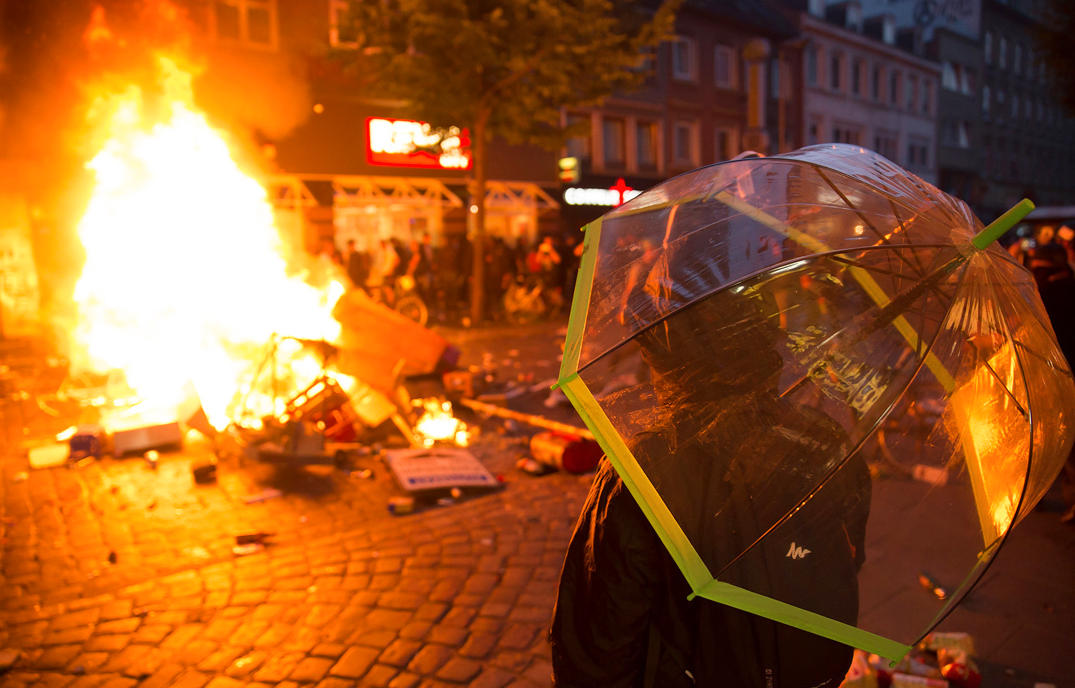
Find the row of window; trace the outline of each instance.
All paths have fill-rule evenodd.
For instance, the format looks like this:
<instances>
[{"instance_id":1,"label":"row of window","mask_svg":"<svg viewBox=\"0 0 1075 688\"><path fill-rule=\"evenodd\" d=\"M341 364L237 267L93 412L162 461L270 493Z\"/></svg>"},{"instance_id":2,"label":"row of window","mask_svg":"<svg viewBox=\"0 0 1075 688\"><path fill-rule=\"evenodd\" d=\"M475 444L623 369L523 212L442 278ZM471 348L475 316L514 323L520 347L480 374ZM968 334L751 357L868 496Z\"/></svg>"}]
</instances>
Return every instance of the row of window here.
<instances>
[{"instance_id":1,"label":"row of window","mask_svg":"<svg viewBox=\"0 0 1075 688\"><path fill-rule=\"evenodd\" d=\"M825 84L830 91L837 93L849 93L854 96L928 115L933 113L933 80L911 73L906 73L891 66L884 66L880 63L869 64L865 58L854 56L849 59L842 50L824 50L812 45L807 47L804 55L806 83L811 86L822 86L822 77L821 71L823 54L828 52L825 64L826 79Z\"/></svg>"},{"instance_id":2,"label":"row of window","mask_svg":"<svg viewBox=\"0 0 1075 688\"><path fill-rule=\"evenodd\" d=\"M930 167L932 141L927 137L908 136L903 159L899 157L899 132L878 129L874 133L872 146L875 151L894 162L913 168L924 169ZM807 144L827 142L847 143L854 145L869 145L872 143L866 140L865 127L855 123L834 122L828 136L824 136L822 119L815 117L809 122L807 134Z\"/></svg>"},{"instance_id":3,"label":"row of window","mask_svg":"<svg viewBox=\"0 0 1075 688\"><path fill-rule=\"evenodd\" d=\"M983 56L987 65L1010 71L1017 76L1024 76L1028 78L1036 78L1043 81L1046 79L1046 64L1038 52L1024 47L1022 43L1017 41L1012 41L1011 58L1009 63L1009 41L1004 35L994 38L993 32L987 30L983 36Z\"/></svg>"},{"instance_id":4,"label":"row of window","mask_svg":"<svg viewBox=\"0 0 1075 688\"><path fill-rule=\"evenodd\" d=\"M1017 93L1008 94L1004 89L998 89L994 95L988 84L982 88L982 114L985 119L1005 119L1035 121L1052 125L1058 124L1064 119L1059 109L1053 105L1045 103L1042 98L1022 97Z\"/></svg>"},{"instance_id":5,"label":"row of window","mask_svg":"<svg viewBox=\"0 0 1075 688\"><path fill-rule=\"evenodd\" d=\"M649 119L606 116L599 117L598 134L601 145L598 152L591 143L593 121L589 115L569 115L568 124L583 122L582 129L591 131L571 137L566 144L566 155L593 160L595 167L632 173L663 172L663 122ZM674 121L670 128L670 164L675 167L695 167L703 163L701 152L700 124L695 120ZM721 161L738 154L739 139L737 129L722 126L714 128L714 142L712 160Z\"/></svg>"}]
</instances>

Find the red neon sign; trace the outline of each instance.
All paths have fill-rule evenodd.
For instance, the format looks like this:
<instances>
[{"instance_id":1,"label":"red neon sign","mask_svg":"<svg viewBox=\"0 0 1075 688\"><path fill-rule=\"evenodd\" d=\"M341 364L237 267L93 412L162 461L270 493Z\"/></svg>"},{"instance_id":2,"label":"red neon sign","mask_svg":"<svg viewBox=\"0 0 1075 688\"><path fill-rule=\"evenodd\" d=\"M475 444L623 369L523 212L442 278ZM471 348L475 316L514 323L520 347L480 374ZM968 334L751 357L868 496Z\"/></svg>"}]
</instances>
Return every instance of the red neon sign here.
<instances>
[{"instance_id":1,"label":"red neon sign","mask_svg":"<svg viewBox=\"0 0 1075 688\"><path fill-rule=\"evenodd\" d=\"M469 169L471 162L469 131L455 127L436 129L424 122L370 117L366 121L367 139L367 159L370 164L379 165L429 168L438 169Z\"/></svg>"}]
</instances>

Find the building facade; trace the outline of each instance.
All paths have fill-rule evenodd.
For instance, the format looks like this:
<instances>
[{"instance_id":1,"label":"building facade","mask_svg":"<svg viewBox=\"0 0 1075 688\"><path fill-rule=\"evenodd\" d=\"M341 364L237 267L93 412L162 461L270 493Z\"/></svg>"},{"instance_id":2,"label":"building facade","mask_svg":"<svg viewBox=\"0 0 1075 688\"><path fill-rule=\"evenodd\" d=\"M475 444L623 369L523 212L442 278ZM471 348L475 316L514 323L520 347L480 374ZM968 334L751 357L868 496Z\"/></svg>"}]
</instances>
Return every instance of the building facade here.
<instances>
[{"instance_id":1,"label":"building facade","mask_svg":"<svg viewBox=\"0 0 1075 688\"><path fill-rule=\"evenodd\" d=\"M796 14L804 44L802 61L803 95L803 139L805 144L835 142L855 144L872 149L930 182L937 182L937 90L941 75L939 66L922 55L918 37L912 33L899 34L892 14L865 15L859 2L852 0L827 6L815 1Z\"/></svg>"},{"instance_id":2,"label":"building facade","mask_svg":"<svg viewBox=\"0 0 1075 688\"><path fill-rule=\"evenodd\" d=\"M430 235L435 246L467 232L471 167L467 123L437 131L410 116L405 105L362 90L329 53L354 49L356 44L346 32L344 17L348 3L334 0L190 0L187 10L197 30L198 52L207 56L207 67L199 80L199 100L215 117L251 134L264 166L276 171L264 182L272 188L280 215L297 217L308 249L315 251L328 240L339 246L353 239L360 250L375 250L381 239L391 238L406 243ZM534 243L542 231L553 231L557 225L556 153L493 141L487 150L486 232L512 243Z\"/></svg>"},{"instance_id":3,"label":"building facade","mask_svg":"<svg viewBox=\"0 0 1075 688\"><path fill-rule=\"evenodd\" d=\"M676 19L677 38L658 47L649 80L636 92L611 96L598 107L564 112L564 123L574 126L578 133L567 141L563 155L578 161L578 178L563 185L560 196L564 230L577 229L617 204L667 178L698 167L732 158L747 149L766 154L797 147L797 112L793 75L797 58L794 24L766 2L717 2L713 0L687 0Z\"/></svg>"}]
</instances>

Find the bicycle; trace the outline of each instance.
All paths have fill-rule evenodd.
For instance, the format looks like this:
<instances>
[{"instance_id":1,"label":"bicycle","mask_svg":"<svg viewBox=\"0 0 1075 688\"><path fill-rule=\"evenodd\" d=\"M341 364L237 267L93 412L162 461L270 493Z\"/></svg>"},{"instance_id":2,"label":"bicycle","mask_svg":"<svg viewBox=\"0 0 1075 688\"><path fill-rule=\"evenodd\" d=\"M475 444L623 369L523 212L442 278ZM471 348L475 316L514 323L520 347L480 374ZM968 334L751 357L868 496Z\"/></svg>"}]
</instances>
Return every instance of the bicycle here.
<instances>
[{"instance_id":1,"label":"bicycle","mask_svg":"<svg viewBox=\"0 0 1075 688\"><path fill-rule=\"evenodd\" d=\"M428 307L424 301L418 293L416 280L411 275L401 275L395 279L394 288L383 285L366 286L366 291L372 300L382 304L424 327L428 323L429 315Z\"/></svg>"}]
</instances>

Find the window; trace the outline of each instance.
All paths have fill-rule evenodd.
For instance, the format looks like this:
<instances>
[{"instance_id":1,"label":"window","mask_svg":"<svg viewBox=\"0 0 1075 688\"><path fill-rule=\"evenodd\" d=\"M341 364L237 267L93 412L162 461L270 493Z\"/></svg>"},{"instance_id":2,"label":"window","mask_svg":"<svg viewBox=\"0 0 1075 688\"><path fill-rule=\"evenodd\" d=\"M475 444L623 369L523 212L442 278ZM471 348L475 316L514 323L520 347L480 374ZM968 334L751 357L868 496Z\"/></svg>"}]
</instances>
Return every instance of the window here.
<instances>
[{"instance_id":1,"label":"window","mask_svg":"<svg viewBox=\"0 0 1075 688\"><path fill-rule=\"evenodd\" d=\"M958 91L959 87L959 79L957 75L957 66L949 61L944 61L942 67L942 87L947 90Z\"/></svg>"},{"instance_id":2,"label":"window","mask_svg":"<svg viewBox=\"0 0 1075 688\"><path fill-rule=\"evenodd\" d=\"M982 110L983 116L987 119L989 119L991 102L991 94L989 86L983 86L982 93Z\"/></svg>"},{"instance_id":3,"label":"window","mask_svg":"<svg viewBox=\"0 0 1075 688\"><path fill-rule=\"evenodd\" d=\"M861 131L858 127L848 124L842 124L838 123L833 126L832 135L832 141L839 143L847 143L856 145L860 145Z\"/></svg>"},{"instance_id":4,"label":"window","mask_svg":"<svg viewBox=\"0 0 1075 688\"><path fill-rule=\"evenodd\" d=\"M805 53L805 59L806 81L808 85L816 86L818 82L818 53L815 46L808 46Z\"/></svg>"},{"instance_id":5,"label":"window","mask_svg":"<svg viewBox=\"0 0 1075 688\"><path fill-rule=\"evenodd\" d=\"M997 59L997 64L1001 69L1005 69L1007 66L1007 43L1006 38L1000 37L998 42Z\"/></svg>"},{"instance_id":6,"label":"window","mask_svg":"<svg viewBox=\"0 0 1075 688\"><path fill-rule=\"evenodd\" d=\"M915 110L916 100L918 93L918 87L917 76L912 75L908 75L907 80L907 86L905 90L906 102L906 109L913 112Z\"/></svg>"},{"instance_id":7,"label":"window","mask_svg":"<svg viewBox=\"0 0 1075 688\"><path fill-rule=\"evenodd\" d=\"M929 144L927 140L913 138L908 141L907 152L907 165L914 167L929 167Z\"/></svg>"},{"instance_id":8,"label":"window","mask_svg":"<svg viewBox=\"0 0 1075 688\"><path fill-rule=\"evenodd\" d=\"M719 87L726 88L736 88L736 53L733 47L726 45L716 45L714 52L714 84Z\"/></svg>"},{"instance_id":9,"label":"window","mask_svg":"<svg viewBox=\"0 0 1075 688\"><path fill-rule=\"evenodd\" d=\"M589 159L591 155L591 118L589 114L573 113L567 115L567 125L571 131L566 143L566 156L575 157L581 159Z\"/></svg>"},{"instance_id":10,"label":"window","mask_svg":"<svg viewBox=\"0 0 1075 688\"><path fill-rule=\"evenodd\" d=\"M931 114L932 108L932 83L928 80L923 80L921 89L920 108L922 113L927 115Z\"/></svg>"},{"instance_id":11,"label":"window","mask_svg":"<svg viewBox=\"0 0 1075 688\"><path fill-rule=\"evenodd\" d=\"M673 77L680 80L691 81L695 80L695 44L692 38L680 37L673 44Z\"/></svg>"},{"instance_id":12,"label":"window","mask_svg":"<svg viewBox=\"0 0 1075 688\"><path fill-rule=\"evenodd\" d=\"M1019 118L1020 113L1019 108L1019 96L1014 93L1010 102L1010 114L1011 118L1015 119Z\"/></svg>"},{"instance_id":13,"label":"window","mask_svg":"<svg viewBox=\"0 0 1075 688\"><path fill-rule=\"evenodd\" d=\"M213 32L216 38L262 47L271 47L275 45L275 32L276 16L274 0L214 0L212 7L212 18Z\"/></svg>"},{"instance_id":14,"label":"window","mask_svg":"<svg viewBox=\"0 0 1075 688\"><path fill-rule=\"evenodd\" d=\"M738 152L737 134L735 129L727 127L717 127L715 131L714 144L714 157L716 161L728 160L735 156Z\"/></svg>"},{"instance_id":15,"label":"window","mask_svg":"<svg viewBox=\"0 0 1075 688\"><path fill-rule=\"evenodd\" d=\"M808 125L807 144L815 144L820 142L820 133L822 126L820 118L816 116L812 116Z\"/></svg>"},{"instance_id":16,"label":"window","mask_svg":"<svg viewBox=\"0 0 1075 688\"><path fill-rule=\"evenodd\" d=\"M973 71L965 67L960 70L960 86L959 91L966 95L973 95L975 83L975 75Z\"/></svg>"},{"instance_id":17,"label":"window","mask_svg":"<svg viewBox=\"0 0 1075 688\"><path fill-rule=\"evenodd\" d=\"M881 68L877 66L872 67L871 84L871 98L875 101L879 101L881 94Z\"/></svg>"},{"instance_id":18,"label":"window","mask_svg":"<svg viewBox=\"0 0 1075 688\"><path fill-rule=\"evenodd\" d=\"M329 44L335 47L357 47L357 28L349 19L349 11L350 3L346 0L329 0Z\"/></svg>"},{"instance_id":19,"label":"window","mask_svg":"<svg viewBox=\"0 0 1075 688\"><path fill-rule=\"evenodd\" d=\"M860 58L856 58L852 61L851 80L851 92L856 96L862 95L862 82L864 71L864 63Z\"/></svg>"},{"instance_id":20,"label":"window","mask_svg":"<svg viewBox=\"0 0 1075 688\"><path fill-rule=\"evenodd\" d=\"M605 117L602 123L602 137L604 160L605 166L622 166L625 162L625 123L623 119Z\"/></svg>"},{"instance_id":21,"label":"window","mask_svg":"<svg viewBox=\"0 0 1075 688\"><path fill-rule=\"evenodd\" d=\"M1015 74L1020 74L1022 70L1022 45L1019 43L1014 43L1013 50L1012 69Z\"/></svg>"},{"instance_id":22,"label":"window","mask_svg":"<svg viewBox=\"0 0 1075 688\"><path fill-rule=\"evenodd\" d=\"M900 96L901 76L899 72L894 71L889 74L889 103L895 107L900 101Z\"/></svg>"},{"instance_id":23,"label":"window","mask_svg":"<svg viewBox=\"0 0 1075 688\"><path fill-rule=\"evenodd\" d=\"M841 53L833 52L830 57L829 64L829 76L830 88L834 91L840 92L842 87L843 57Z\"/></svg>"},{"instance_id":24,"label":"window","mask_svg":"<svg viewBox=\"0 0 1075 688\"><path fill-rule=\"evenodd\" d=\"M894 132L883 130L878 130L875 135L874 142L874 148L876 152L890 160L895 160L897 156L898 146L898 134Z\"/></svg>"},{"instance_id":25,"label":"window","mask_svg":"<svg viewBox=\"0 0 1075 688\"><path fill-rule=\"evenodd\" d=\"M698 150L696 136L696 125L691 122L677 122L673 129L673 150L674 162L679 165L697 166L697 154Z\"/></svg>"},{"instance_id":26,"label":"window","mask_svg":"<svg viewBox=\"0 0 1075 688\"><path fill-rule=\"evenodd\" d=\"M649 169L656 169L658 160L658 126L656 121L639 121L636 126L637 161L640 168Z\"/></svg>"},{"instance_id":27,"label":"window","mask_svg":"<svg viewBox=\"0 0 1075 688\"><path fill-rule=\"evenodd\" d=\"M988 65L993 65L993 37L991 32L986 31L983 40L983 50L985 63Z\"/></svg>"}]
</instances>

